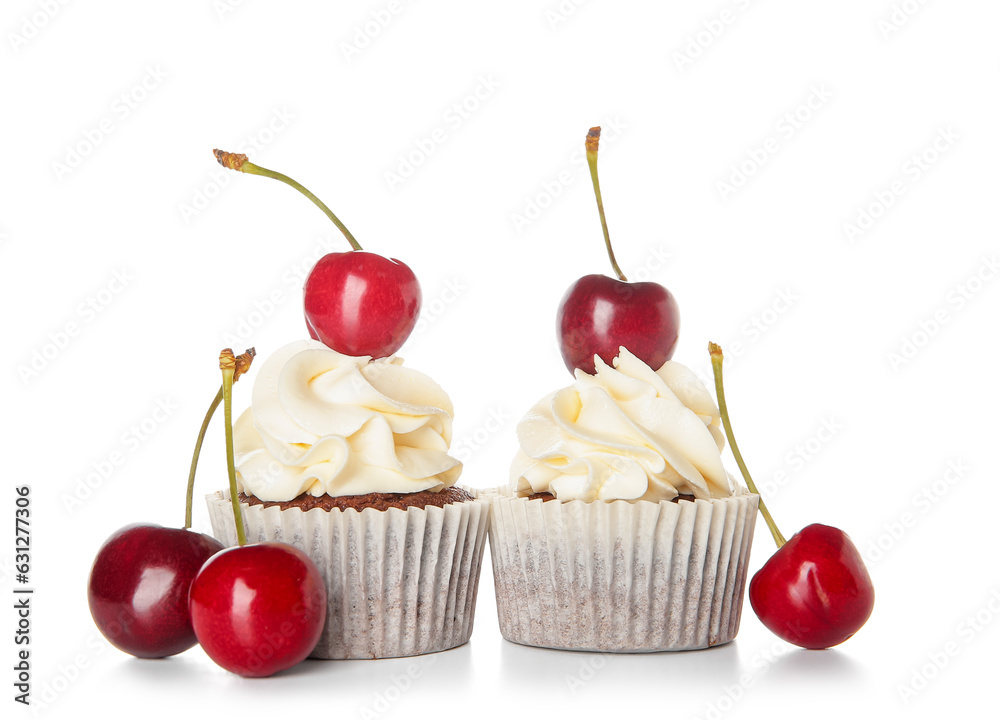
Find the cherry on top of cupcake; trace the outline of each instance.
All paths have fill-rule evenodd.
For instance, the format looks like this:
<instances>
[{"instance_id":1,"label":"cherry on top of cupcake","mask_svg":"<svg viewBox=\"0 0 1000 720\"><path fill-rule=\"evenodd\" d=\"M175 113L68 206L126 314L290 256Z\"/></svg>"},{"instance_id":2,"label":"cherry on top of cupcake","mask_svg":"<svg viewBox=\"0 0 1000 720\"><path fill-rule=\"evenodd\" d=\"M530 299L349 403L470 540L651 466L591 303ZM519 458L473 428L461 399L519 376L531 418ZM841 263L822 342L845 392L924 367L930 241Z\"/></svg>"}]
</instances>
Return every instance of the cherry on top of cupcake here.
<instances>
[{"instance_id":1,"label":"cherry on top of cupcake","mask_svg":"<svg viewBox=\"0 0 1000 720\"><path fill-rule=\"evenodd\" d=\"M307 328L312 338L345 355L379 358L392 355L401 347L416 325L422 301L421 288L412 270L401 261L365 251L346 227L328 207L306 188L286 175L250 163L245 154L227 152L216 149L214 153L219 163L228 169L278 180L296 189L319 207L344 235L352 247L351 251L327 254L319 259L307 278L304 289L304 311Z\"/></svg>"},{"instance_id":2,"label":"cherry on top of cupcake","mask_svg":"<svg viewBox=\"0 0 1000 720\"><path fill-rule=\"evenodd\" d=\"M562 357L571 374L577 367L590 375L595 372L595 354L609 365L622 345L655 370L673 356L678 339L680 319L677 304L672 294L662 285L652 282L629 282L617 264L609 236L597 171L597 161L600 127L593 127L588 133L586 140L586 153L609 259L617 279L601 274L586 275L570 286L561 301L557 314L557 330Z\"/></svg>"}]
</instances>

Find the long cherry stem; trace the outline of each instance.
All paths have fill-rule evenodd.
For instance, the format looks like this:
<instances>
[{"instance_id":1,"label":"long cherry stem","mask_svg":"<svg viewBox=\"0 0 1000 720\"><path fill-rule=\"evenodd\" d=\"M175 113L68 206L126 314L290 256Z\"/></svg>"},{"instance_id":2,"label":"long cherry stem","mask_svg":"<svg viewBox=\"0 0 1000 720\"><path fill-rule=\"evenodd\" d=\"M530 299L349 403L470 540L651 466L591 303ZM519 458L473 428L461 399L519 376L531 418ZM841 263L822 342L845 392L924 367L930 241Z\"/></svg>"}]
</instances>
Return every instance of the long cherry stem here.
<instances>
[{"instance_id":1,"label":"long cherry stem","mask_svg":"<svg viewBox=\"0 0 1000 720\"><path fill-rule=\"evenodd\" d=\"M195 477L202 447L210 422L223 398L224 389L221 385L219 390L209 407L203 420L195 445L190 468L186 496L185 529L190 529L192 524L193 494ZM248 371L256 354L255 348L249 348L240 355L234 358L235 366L233 381L238 381L240 377Z\"/></svg>"},{"instance_id":2,"label":"long cherry stem","mask_svg":"<svg viewBox=\"0 0 1000 720\"><path fill-rule=\"evenodd\" d=\"M604 236L606 247L612 267L619 280L625 282L627 279L617 263L611 243L600 188L597 167L598 150L601 127L594 127L589 130L585 143L587 160L593 185Z\"/></svg>"},{"instance_id":3,"label":"long cherry stem","mask_svg":"<svg viewBox=\"0 0 1000 720\"><path fill-rule=\"evenodd\" d=\"M723 355L721 347L710 341L709 346L717 396L721 416L724 427L733 455L750 490L759 496L759 509L779 549L785 544L786 540L777 527L750 475L735 440L726 404L723 382Z\"/></svg>"},{"instance_id":4,"label":"long cherry stem","mask_svg":"<svg viewBox=\"0 0 1000 720\"><path fill-rule=\"evenodd\" d=\"M223 398L223 390L221 386L218 392L210 405L202 423L196 442L190 468L187 488L185 520L184 529L190 529L192 524L193 494L196 471L204 439L211 420Z\"/></svg>"},{"instance_id":5,"label":"long cherry stem","mask_svg":"<svg viewBox=\"0 0 1000 720\"><path fill-rule=\"evenodd\" d=\"M250 162L245 154L227 152L216 149L213 151L219 163L229 169L245 173L262 176L278 180L292 187L304 195L323 211L344 235L354 250L362 250L361 246L348 229L326 205L310 191L298 182L283 174L256 165Z\"/></svg>"},{"instance_id":6,"label":"long cherry stem","mask_svg":"<svg viewBox=\"0 0 1000 720\"><path fill-rule=\"evenodd\" d=\"M246 539L240 507L236 479L233 444L232 409L232 390L236 368L236 361L231 349L224 349L220 355L219 362L223 377L223 391L225 426L226 452L231 498L234 514L238 544L242 546L246 544Z\"/></svg>"}]
</instances>

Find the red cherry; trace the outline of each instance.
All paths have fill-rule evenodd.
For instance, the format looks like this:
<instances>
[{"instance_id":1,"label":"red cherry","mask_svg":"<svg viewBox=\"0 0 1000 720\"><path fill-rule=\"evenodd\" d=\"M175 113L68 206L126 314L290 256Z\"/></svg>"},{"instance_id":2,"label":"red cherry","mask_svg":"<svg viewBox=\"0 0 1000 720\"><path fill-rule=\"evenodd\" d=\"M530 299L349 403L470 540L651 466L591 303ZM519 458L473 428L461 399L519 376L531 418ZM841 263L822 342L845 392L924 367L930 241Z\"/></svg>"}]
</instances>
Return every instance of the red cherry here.
<instances>
[{"instance_id":1,"label":"red cherry","mask_svg":"<svg viewBox=\"0 0 1000 720\"><path fill-rule=\"evenodd\" d=\"M597 161L600 127L593 127L588 133L586 140L586 153L608 255L617 279L598 274L583 276L572 285L561 300L557 314L557 333L564 362L572 374L577 367L590 374L595 372L595 354L610 365L622 346L655 370L673 355L678 339L680 320L677 304L671 293L662 285L651 282L629 283L617 264L609 236L597 170Z\"/></svg>"},{"instance_id":2,"label":"red cherry","mask_svg":"<svg viewBox=\"0 0 1000 720\"><path fill-rule=\"evenodd\" d=\"M221 667L245 677L266 677L293 666L305 659L317 644L326 619L327 597L323 579L312 560L300 550L284 543L268 542L229 548L219 553L203 566L191 585L189 606L195 633L205 652Z\"/></svg>"},{"instance_id":3,"label":"red cherry","mask_svg":"<svg viewBox=\"0 0 1000 720\"><path fill-rule=\"evenodd\" d=\"M220 552L204 565L191 584L189 607L195 634L207 654L223 668L247 677L265 677L293 666L306 658L318 642L326 617L327 595L322 577L312 560L300 550L290 545L274 542L247 545L239 503L234 462L232 415L232 388L240 362L229 348L220 352L219 365L223 375L222 392L224 412L227 466L238 546Z\"/></svg>"},{"instance_id":4,"label":"red cherry","mask_svg":"<svg viewBox=\"0 0 1000 720\"><path fill-rule=\"evenodd\" d=\"M347 252L327 254L318 261L307 278L304 289L304 306L306 322L311 336L338 352L353 356L384 357L396 353L415 327L421 306L421 292L419 284L412 270L402 262L368 252L355 250Z\"/></svg>"},{"instance_id":5,"label":"red cherry","mask_svg":"<svg viewBox=\"0 0 1000 720\"><path fill-rule=\"evenodd\" d=\"M214 150L218 162L229 169L276 179L296 189L322 210L344 235L353 248L351 252L329 254L321 258L310 273L304 288L305 319L310 336L341 353L354 356L384 357L395 353L405 341L416 325L421 304L421 294L418 282L410 268L400 261L365 252L347 228L327 206L302 185L287 176L250 163L245 155Z\"/></svg>"},{"instance_id":6,"label":"red cherry","mask_svg":"<svg viewBox=\"0 0 1000 720\"><path fill-rule=\"evenodd\" d=\"M759 509L779 549L753 577L749 590L751 605L765 626L784 640L805 648L822 649L844 642L858 631L868 619L874 606L874 588L860 554L848 536L839 529L819 524L809 525L786 542L776 525L763 499L759 498ZM723 356L721 348L716 343L709 343L709 347L721 419L734 457L750 490L759 495L736 443L726 403L723 381Z\"/></svg>"},{"instance_id":7,"label":"red cherry","mask_svg":"<svg viewBox=\"0 0 1000 720\"><path fill-rule=\"evenodd\" d=\"M94 621L106 638L119 649L139 657L163 657L179 653L197 643L188 608L188 596L193 579L204 563L213 555L223 550L223 545L210 536L188 530L191 524L194 481L203 440L214 412L223 398L225 382L208 409L196 442L189 473L186 502L185 529L166 528L150 524L129 525L116 532L101 547L93 564L88 581L88 601ZM245 373L251 365L255 352L252 347L236 358L230 352L233 379Z\"/></svg>"},{"instance_id":8,"label":"red cherry","mask_svg":"<svg viewBox=\"0 0 1000 720\"><path fill-rule=\"evenodd\" d=\"M137 657L154 658L170 656L186 650L197 643L188 608L188 594L193 579L203 564L224 547L210 536L183 529L168 528L149 524L133 524L120 529L102 545L92 566L88 584L88 600L93 619L102 633L114 646Z\"/></svg>"},{"instance_id":9,"label":"red cherry","mask_svg":"<svg viewBox=\"0 0 1000 720\"><path fill-rule=\"evenodd\" d=\"M751 606L767 628L786 641L805 648L816 649L831 647L847 640L861 628L870 616L874 605L874 588L860 554L848 536L840 529L813 523L803 529L780 547L751 580L749 591Z\"/></svg>"},{"instance_id":10,"label":"red cherry","mask_svg":"<svg viewBox=\"0 0 1000 720\"><path fill-rule=\"evenodd\" d=\"M557 315L557 330L563 359L571 373L577 367L592 375L595 371L594 354L610 365L622 345L653 369L657 369L673 356L678 339L680 320L677 304L672 294L662 285L651 282L629 283L598 274L583 276L571 286L562 299Z\"/></svg>"}]
</instances>

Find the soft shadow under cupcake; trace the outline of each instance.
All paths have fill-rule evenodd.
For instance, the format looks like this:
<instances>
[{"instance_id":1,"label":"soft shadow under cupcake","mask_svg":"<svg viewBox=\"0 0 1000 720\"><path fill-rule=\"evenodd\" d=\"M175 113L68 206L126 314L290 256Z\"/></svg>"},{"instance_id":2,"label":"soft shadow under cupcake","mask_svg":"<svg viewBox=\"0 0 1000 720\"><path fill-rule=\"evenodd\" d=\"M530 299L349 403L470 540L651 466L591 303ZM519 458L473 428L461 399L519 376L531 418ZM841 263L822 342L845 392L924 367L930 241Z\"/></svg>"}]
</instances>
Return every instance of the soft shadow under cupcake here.
<instances>
[{"instance_id":1,"label":"soft shadow under cupcake","mask_svg":"<svg viewBox=\"0 0 1000 720\"><path fill-rule=\"evenodd\" d=\"M618 691L646 692L651 686L682 689L700 688L713 689L721 682L735 682L740 672L739 655L736 642L703 650L625 654L619 653L596 653L535 648L505 641L500 646L501 660L500 664L501 686L510 687L532 685L563 689L570 694L576 694L587 686L613 687Z\"/></svg>"}]
</instances>

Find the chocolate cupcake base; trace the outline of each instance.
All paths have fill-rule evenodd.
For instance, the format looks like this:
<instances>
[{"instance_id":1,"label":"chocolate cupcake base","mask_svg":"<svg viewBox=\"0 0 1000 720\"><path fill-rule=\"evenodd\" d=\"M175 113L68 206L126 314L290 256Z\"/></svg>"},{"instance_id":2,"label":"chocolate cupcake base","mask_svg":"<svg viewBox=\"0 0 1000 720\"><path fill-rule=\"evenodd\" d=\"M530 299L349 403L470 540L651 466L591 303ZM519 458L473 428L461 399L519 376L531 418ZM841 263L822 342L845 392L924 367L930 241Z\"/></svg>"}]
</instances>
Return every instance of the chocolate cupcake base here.
<instances>
[{"instance_id":1,"label":"chocolate cupcake base","mask_svg":"<svg viewBox=\"0 0 1000 720\"><path fill-rule=\"evenodd\" d=\"M335 509L344 510L353 509L359 512L370 508L381 511L393 508L405 510L411 507L423 509L429 506L442 507L451 503L468 501L474 499L470 493L459 487L453 486L436 492L424 491L413 493L371 493L363 495L339 496L302 494L290 501L265 501L242 492L239 495L240 502L249 505L261 505L265 508L276 506L283 510L293 507L305 511L317 508L328 511Z\"/></svg>"},{"instance_id":2,"label":"chocolate cupcake base","mask_svg":"<svg viewBox=\"0 0 1000 720\"><path fill-rule=\"evenodd\" d=\"M701 649L730 642L738 631L759 496L745 492L729 498L683 502L545 502L541 499L514 498L501 491L491 497L489 534L501 634L509 641L525 645L570 650L625 653Z\"/></svg>"},{"instance_id":3,"label":"chocolate cupcake base","mask_svg":"<svg viewBox=\"0 0 1000 720\"><path fill-rule=\"evenodd\" d=\"M488 525L488 503L469 490L472 499L435 506L360 510L287 507L264 503L240 503L248 542L285 541L305 551L316 563L328 588L328 610L325 628L311 657L329 659L370 659L412 656L454 648L467 642L472 632L479 578ZM214 536L228 546L236 544L235 523L228 492L217 492L207 498Z\"/></svg>"}]
</instances>

